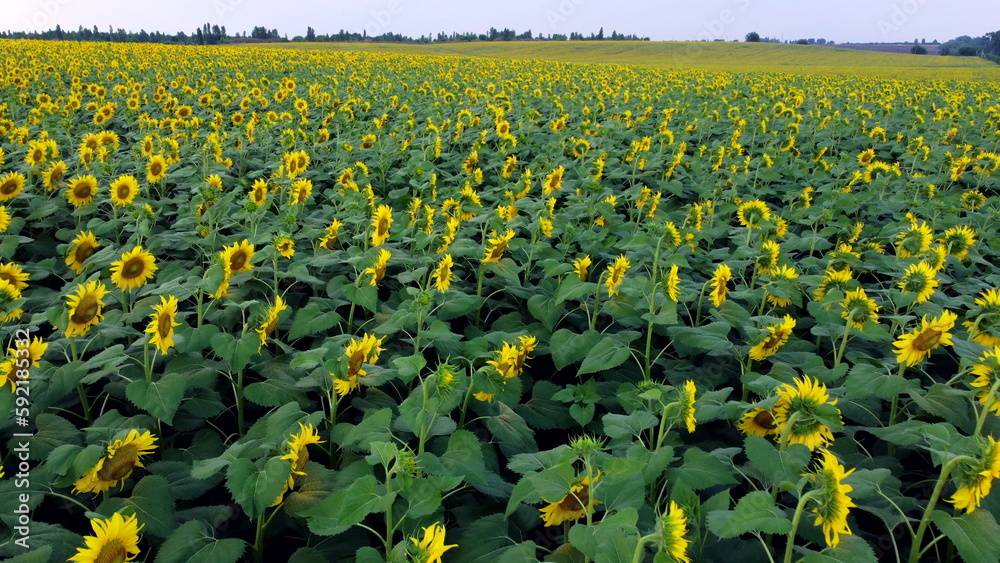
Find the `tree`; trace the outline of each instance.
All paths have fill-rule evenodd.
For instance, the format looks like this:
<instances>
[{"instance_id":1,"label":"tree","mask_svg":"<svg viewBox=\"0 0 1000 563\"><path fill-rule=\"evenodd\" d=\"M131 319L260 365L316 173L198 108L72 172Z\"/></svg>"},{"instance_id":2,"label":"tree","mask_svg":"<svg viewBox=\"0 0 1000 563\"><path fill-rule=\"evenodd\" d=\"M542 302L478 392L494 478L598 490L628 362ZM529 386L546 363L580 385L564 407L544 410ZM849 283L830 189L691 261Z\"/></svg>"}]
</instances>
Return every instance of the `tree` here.
<instances>
[{"instance_id":1,"label":"tree","mask_svg":"<svg viewBox=\"0 0 1000 563\"><path fill-rule=\"evenodd\" d=\"M309 42L314 42L316 39L315 33L314 29L310 26L311 27L307 27L307 31L306 33L305 40Z\"/></svg>"},{"instance_id":2,"label":"tree","mask_svg":"<svg viewBox=\"0 0 1000 563\"><path fill-rule=\"evenodd\" d=\"M920 55L926 55L927 53L927 49L921 45L915 45L911 48L910 52L913 54Z\"/></svg>"},{"instance_id":3,"label":"tree","mask_svg":"<svg viewBox=\"0 0 1000 563\"><path fill-rule=\"evenodd\" d=\"M748 42L760 42L761 40L760 36L755 30L746 34L745 41Z\"/></svg>"}]
</instances>

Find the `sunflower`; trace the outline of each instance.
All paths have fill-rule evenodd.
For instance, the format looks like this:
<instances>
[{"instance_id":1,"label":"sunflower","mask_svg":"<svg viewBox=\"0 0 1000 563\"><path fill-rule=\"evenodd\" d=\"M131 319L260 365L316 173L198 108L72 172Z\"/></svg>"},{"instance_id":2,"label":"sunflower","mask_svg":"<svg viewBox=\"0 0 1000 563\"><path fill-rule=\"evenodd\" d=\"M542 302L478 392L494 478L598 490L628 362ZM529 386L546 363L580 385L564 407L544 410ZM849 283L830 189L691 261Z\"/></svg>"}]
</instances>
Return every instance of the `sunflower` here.
<instances>
[{"instance_id":1,"label":"sunflower","mask_svg":"<svg viewBox=\"0 0 1000 563\"><path fill-rule=\"evenodd\" d=\"M63 178L67 171L67 167L64 161L60 160L50 164L46 171L42 174L43 184L47 190L59 189Z\"/></svg>"},{"instance_id":2,"label":"sunflower","mask_svg":"<svg viewBox=\"0 0 1000 563\"><path fill-rule=\"evenodd\" d=\"M96 252L97 248L101 246L97 241L92 231L81 232L71 241L65 261L66 265L72 269L78 274L82 273L84 269L84 262Z\"/></svg>"},{"instance_id":3,"label":"sunflower","mask_svg":"<svg viewBox=\"0 0 1000 563\"><path fill-rule=\"evenodd\" d=\"M732 279L732 272L728 264L722 263L716 269L711 280L712 290L710 296L711 301L715 307L719 307L726 301L728 289L727 283Z\"/></svg>"},{"instance_id":4,"label":"sunflower","mask_svg":"<svg viewBox=\"0 0 1000 563\"><path fill-rule=\"evenodd\" d=\"M839 420L841 414L835 406L837 400L831 400L824 383L803 374L803 378L794 378L795 385L783 384L777 391L778 399L773 409L774 421L778 428L778 435L785 437L790 444L802 444L813 450L828 443L833 440L832 430L823 420L834 416Z\"/></svg>"},{"instance_id":5,"label":"sunflower","mask_svg":"<svg viewBox=\"0 0 1000 563\"><path fill-rule=\"evenodd\" d=\"M280 296L276 296L275 303L267 308L259 326L254 330L259 334L260 342L258 352L265 346L267 338L274 332L278 325L280 313L288 308L286 303Z\"/></svg>"},{"instance_id":6,"label":"sunflower","mask_svg":"<svg viewBox=\"0 0 1000 563\"><path fill-rule=\"evenodd\" d=\"M671 500L668 511L660 517L658 527L660 548L667 553L672 561L680 563L690 563L691 559L687 555L687 550L691 540L685 538L687 531L687 520L684 509L677 505L675 501Z\"/></svg>"},{"instance_id":7,"label":"sunflower","mask_svg":"<svg viewBox=\"0 0 1000 563\"><path fill-rule=\"evenodd\" d=\"M454 265L453 260L450 254L445 254L439 261L434 270L432 277L437 291L442 293L448 290L455 277L452 270Z\"/></svg>"},{"instance_id":8,"label":"sunflower","mask_svg":"<svg viewBox=\"0 0 1000 563\"><path fill-rule=\"evenodd\" d=\"M239 242L232 245L226 246L219 253L224 269L228 277L238 273L251 271L253 268L251 261L255 253L254 247L247 238Z\"/></svg>"},{"instance_id":9,"label":"sunflower","mask_svg":"<svg viewBox=\"0 0 1000 563\"><path fill-rule=\"evenodd\" d=\"M290 258L294 256L295 252L293 239L285 235L277 237L274 243L275 250L282 256L286 258Z\"/></svg>"},{"instance_id":10,"label":"sunflower","mask_svg":"<svg viewBox=\"0 0 1000 563\"><path fill-rule=\"evenodd\" d=\"M880 308L872 299L868 298L864 289L860 288L855 290L847 292L841 305L844 309L841 315L847 322L848 325L854 328L863 329L865 322L871 321L877 324L878 320L877 312Z\"/></svg>"},{"instance_id":11,"label":"sunflower","mask_svg":"<svg viewBox=\"0 0 1000 563\"><path fill-rule=\"evenodd\" d=\"M581 282L585 282L587 280L589 267L593 264L589 254L582 257L575 259L572 263L574 270Z\"/></svg>"},{"instance_id":12,"label":"sunflower","mask_svg":"<svg viewBox=\"0 0 1000 563\"><path fill-rule=\"evenodd\" d=\"M147 164L147 182L151 184L157 183L166 178L168 165L164 156L158 154L151 156Z\"/></svg>"},{"instance_id":13,"label":"sunflower","mask_svg":"<svg viewBox=\"0 0 1000 563\"><path fill-rule=\"evenodd\" d=\"M11 221L11 216L8 212L5 206L0 205L0 233L6 232L10 225Z\"/></svg>"},{"instance_id":14,"label":"sunflower","mask_svg":"<svg viewBox=\"0 0 1000 563\"><path fill-rule=\"evenodd\" d=\"M39 367L41 358L43 357L49 345L43 341L40 337L36 337L30 340L20 338L16 340L15 348L9 348L8 351L15 359L27 359L30 363L31 367Z\"/></svg>"},{"instance_id":15,"label":"sunflower","mask_svg":"<svg viewBox=\"0 0 1000 563\"><path fill-rule=\"evenodd\" d=\"M267 181L262 178L255 181L249 193L250 199L259 207L264 205L267 200L268 192Z\"/></svg>"},{"instance_id":16,"label":"sunflower","mask_svg":"<svg viewBox=\"0 0 1000 563\"><path fill-rule=\"evenodd\" d=\"M567 521L577 520L585 516L589 506L593 512L593 506L603 503L596 500L590 501L591 482L588 477L579 478L559 502L552 502L542 499L549 504L540 510L542 519L546 527L559 525ZM600 472L593 480L595 485L600 477Z\"/></svg>"},{"instance_id":17,"label":"sunflower","mask_svg":"<svg viewBox=\"0 0 1000 563\"><path fill-rule=\"evenodd\" d=\"M767 328L768 334L762 341L752 347L749 352L750 359L760 361L776 353L781 346L785 344L791 335L796 322L790 315L785 315L781 322Z\"/></svg>"},{"instance_id":18,"label":"sunflower","mask_svg":"<svg viewBox=\"0 0 1000 563\"><path fill-rule=\"evenodd\" d=\"M780 244L774 241L766 240L762 245L755 260L755 264L759 275L770 275L778 266L781 251Z\"/></svg>"},{"instance_id":19,"label":"sunflower","mask_svg":"<svg viewBox=\"0 0 1000 563\"><path fill-rule=\"evenodd\" d=\"M542 186L544 195L548 196L562 187L562 183L565 170L564 166L559 166L550 173L545 179Z\"/></svg>"},{"instance_id":20,"label":"sunflower","mask_svg":"<svg viewBox=\"0 0 1000 563\"><path fill-rule=\"evenodd\" d=\"M129 477L135 467L144 467L140 460L158 447L154 444L158 439L148 431L141 433L135 429L131 429L124 439L119 439L108 446L105 455L75 483L73 492L92 492L96 494L109 490Z\"/></svg>"},{"instance_id":21,"label":"sunflower","mask_svg":"<svg viewBox=\"0 0 1000 563\"><path fill-rule=\"evenodd\" d=\"M976 378L970 385L981 390L977 398L982 405L1000 416L1000 401L993 393L991 388L1000 378L1000 347L996 347L983 353L973 366L971 372Z\"/></svg>"},{"instance_id":22,"label":"sunflower","mask_svg":"<svg viewBox=\"0 0 1000 563\"><path fill-rule=\"evenodd\" d=\"M783 265L769 272L772 279L766 286L767 287L776 282L791 282L800 276L791 266ZM784 307L789 305L793 302L791 298L784 298L765 291L767 300L773 307ZM793 289L797 289L796 285L792 285Z\"/></svg>"},{"instance_id":23,"label":"sunflower","mask_svg":"<svg viewBox=\"0 0 1000 563\"><path fill-rule=\"evenodd\" d=\"M617 257L613 263L607 267L608 274L605 283L609 296L614 296L618 294L618 288L621 284L627 271L630 267L630 262L626 256L622 254Z\"/></svg>"},{"instance_id":24,"label":"sunflower","mask_svg":"<svg viewBox=\"0 0 1000 563\"><path fill-rule=\"evenodd\" d=\"M979 438L979 456L973 460L960 465L957 474L957 479L959 486L952 498L948 500L958 510L964 509L968 513L972 513L980 506L982 499L989 495L994 480L1000 477L1000 444L991 436L987 436L986 439Z\"/></svg>"},{"instance_id":25,"label":"sunflower","mask_svg":"<svg viewBox=\"0 0 1000 563\"><path fill-rule=\"evenodd\" d=\"M328 250L333 250L336 244L339 234L339 230L343 227L343 223L337 219L334 219L328 227L326 228L324 236L320 238L319 246Z\"/></svg>"},{"instance_id":26,"label":"sunflower","mask_svg":"<svg viewBox=\"0 0 1000 563\"><path fill-rule=\"evenodd\" d=\"M902 335L894 344L898 362L907 364L909 366L917 365L930 355L931 350L944 345L952 345L952 335L949 331L954 327L957 315L945 309L940 316L928 321L926 314L922 319L921 327L910 333Z\"/></svg>"},{"instance_id":27,"label":"sunflower","mask_svg":"<svg viewBox=\"0 0 1000 563\"><path fill-rule=\"evenodd\" d=\"M419 540L413 536L409 538L413 544L414 548L417 552L414 558L418 563L442 563L442 555L448 550L457 546L459 544L447 545L444 544L446 531L443 526L436 522L430 526L423 528L424 532L423 538Z\"/></svg>"},{"instance_id":28,"label":"sunflower","mask_svg":"<svg viewBox=\"0 0 1000 563\"><path fill-rule=\"evenodd\" d=\"M305 425L299 423L300 432L292 435L287 442L289 452L280 458L289 460L291 464L291 473L286 481L282 491L271 506L279 505L287 492L293 489L296 481L306 474L305 469L309 460L308 445L326 443L322 442L313 424Z\"/></svg>"},{"instance_id":29,"label":"sunflower","mask_svg":"<svg viewBox=\"0 0 1000 563\"><path fill-rule=\"evenodd\" d=\"M857 161L859 165L863 167L867 167L874 159L876 155L874 149L868 149L863 151L857 155Z\"/></svg>"},{"instance_id":30,"label":"sunflower","mask_svg":"<svg viewBox=\"0 0 1000 563\"><path fill-rule=\"evenodd\" d=\"M738 207L737 212L737 219L742 226L752 229L761 228L760 223L763 221L771 221L771 213L767 205L763 201L757 200L742 202Z\"/></svg>"},{"instance_id":31,"label":"sunflower","mask_svg":"<svg viewBox=\"0 0 1000 563\"><path fill-rule=\"evenodd\" d=\"M689 433L693 433L696 427L695 407L696 393L696 386L692 380L686 380L680 390L679 401L680 411L679 415L686 428Z\"/></svg>"},{"instance_id":32,"label":"sunflower","mask_svg":"<svg viewBox=\"0 0 1000 563\"><path fill-rule=\"evenodd\" d=\"M819 301L823 300L831 289L836 289L844 293L848 291L848 285L853 279L851 271L847 268L842 270L827 270L823 279L813 293L815 300Z\"/></svg>"},{"instance_id":33,"label":"sunflower","mask_svg":"<svg viewBox=\"0 0 1000 563\"><path fill-rule=\"evenodd\" d=\"M962 193L961 197L962 205L971 210L977 210L982 208L985 204L987 199L985 195L977 189L973 189Z\"/></svg>"},{"instance_id":34,"label":"sunflower","mask_svg":"<svg viewBox=\"0 0 1000 563\"><path fill-rule=\"evenodd\" d=\"M15 263L8 263L0 262L0 278L7 281L19 291L22 291L28 287L29 274L22 269L21 266Z\"/></svg>"},{"instance_id":35,"label":"sunflower","mask_svg":"<svg viewBox=\"0 0 1000 563\"><path fill-rule=\"evenodd\" d=\"M291 204L296 205L302 204L307 201L311 194L313 188L313 184L310 180L303 178L293 181L290 189L291 199L292 197Z\"/></svg>"},{"instance_id":36,"label":"sunflower","mask_svg":"<svg viewBox=\"0 0 1000 563\"><path fill-rule=\"evenodd\" d=\"M896 247L897 255L901 258L907 258L918 255L930 249L931 242L933 241L933 234L929 226L924 222L913 222L909 228L903 231L896 236L897 240Z\"/></svg>"},{"instance_id":37,"label":"sunflower","mask_svg":"<svg viewBox=\"0 0 1000 563\"><path fill-rule=\"evenodd\" d=\"M142 287L151 279L158 268L155 258L150 252L146 251L140 246L136 246L132 250L122 254L120 260L113 262L111 266L111 280L121 291L128 291Z\"/></svg>"},{"instance_id":38,"label":"sunflower","mask_svg":"<svg viewBox=\"0 0 1000 563\"><path fill-rule=\"evenodd\" d=\"M509 242L515 234L513 230L508 229L501 235L494 232L488 239L488 245L486 249L482 263L498 262L508 247Z\"/></svg>"},{"instance_id":39,"label":"sunflower","mask_svg":"<svg viewBox=\"0 0 1000 563\"><path fill-rule=\"evenodd\" d=\"M366 364L375 364L382 350L380 346L384 338L377 338L373 335L367 334L360 340L352 338L345 351L345 355L348 361L347 371L342 378L335 376L334 381L335 390L338 395L343 396L360 387L358 377L366 375L367 371L362 367Z\"/></svg>"},{"instance_id":40,"label":"sunflower","mask_svg":"<svg viewBox=\"0 0 1000 563\"><path fill-rule=\"evenodd\" d=\"M363 274L371 276L370 285L375 286L381 281L385 273L388 260L391 256L391 252L386 249L380 249L374 264L370 267L364 270Z\"/></svg>"},{"instance_id":41,"label":"sunflower","mask_svg":"<svg viewBox=\"0 0 1000 563\"><path fill-rule=\"evenodd\" d=\"M778 427L770 411L763 408L758 407L750 410L742 416L737 426L740 431L749 436L755 436L764 437L778 434Z\"/></svg>"},{"instance_id":42,"label":"sunflower","mask_svg":"<svg viewBox=\"0 0 1000 563\"><path fill-rule=\"evenodd\" d=\"M161 297L159 304L154 306L150 321L144 332L151 334L150 343L156 346L161 354L166 354L169 349L174 346L174 327L181 325L176 320L178 308L178 300L175 296Z\"/></svg>"},{"instance_id":43,"label":"sunflower","mask_svg":"<svg viewBox=\"0 0 1000 563\"><path fill-rule=\"evenodd\" d=\"M11 172L0 178L0 202L4 202L12 199L18 195L23 189L27 178L19 172Z\"/></svg>"},{"instance_id":44,"label":"sunflower","mask_svg":"<svg viewBox=\"0 0 1000 563\"><path fill-rule=\"evenodd\" d=\"M362 140L361 149L369 149L373 148L375 143L377 139L376 135L372 134L366 134L362 136Z\"/></svg>"},{"instance_id":45,"label":"sunflower","mask_svg":"<svg viewBox=\"0 0 1000 563\"><path fill-rule=\"evenodd\" d=\"M816 516L814 526L822 526L826 543L831 548L836 548L840 541L840 535L850 535L851 531L847 522L850 508L856 506L848 494L854 489L842 481L855 470L846 471L844 467L829 450L824 448L819 450L822 456L822 460L814 472L807 476L812 485L816 495L811 498L813 506L812 511Z\"/></svg>"},{"instance_id":46,"label":"sunflower","mask_svg":"<svg viewBox=\"0 0 1000 563\"><path fill-rule=\"evenodd\" d=\"M1000 346L1000 331L1000 291L991 288L980 293L974 302L979 308L973 321L967 321L962 324L969 329L971 340L986 347L995 347Z\"/></svg>"},{"instance_id":47,"label":"sunflower","mask_svg":"<svg viewBox=\"0 0 1000 563\"><path fill-rule=\"evenodd\" d=\"M0 279L0 322L6 322L19 319L23 315L23 310L16 307L15 303L22 298L22 293L16 286L4 279Z\"/></svg>"},{"instance_id":48,"label":"sunflower","mask_svg":"<svg viewBox=\"0 0 1000 563\"><path fill-rule=\"evenodd\" d=\"M667 296L669 300L675 303L679 302L680 290L680 279L678 274L679 268L677 264L672 264L669 269L665 280L664 287Z\"/></svg>"},{"instance_id":49,"label":"sunflower","mask_svg":"<svg viewBox=\"0 0 1000 563\"><path fill-rule=\"evenodd\" d=\"M130 205L134 200L139 190L139 186L137 180L131 175L122 175L110 184L111 202L118 207L124 207Z\"/></svg>"},{"instance_id":50,"label":"sunflower","mask_svg":"<svg viewBox=\"0 0 1000 563\"><path fill-rule=\"evenodd\" d=\"M393 220L391 208L387 205L380 205L377 209L372 219L372 228L374 229L371 236L372 246L380 246L389 238L390 230Z\"/></svg>"},{"instance_id":51,"label":"sunflower","mask_svg":"<svg viewBox=\"0 0 1000 563\"><path fill-rule=\"evenodd\" d=\"M103 319L102 310L105 304L102 300L108 292L104 284L96 280L91 281L77 286L74 293L67 297L68 317L68 325L65 330L66 336L85 336L89 331L90 327L97 324Z\"/></svg>"},{"instance_id":52,"label":"sunflower","mask_svg":"<svg viewBox=\"0 0 1000 563\"><path fill-rule=\"evenodd\" d=\"M960 261L964 260L967 256L970 249L975 242L976 238L976 231L966 226L960 226L945 230L942 237L939 241L945 246L948 254L954 256Z\"/></svg>"},{"instance_id":53,"label":"sunflower","mask_svg":"<svg viewBox=\"0 0 1000 563\"><path fill-rule=\"evenodd\" d=\"M79 207L91 203L98 190L97 181L93 175L76 176L69 181L65 194L68 201L75 207Z\"/></svg>"},{"instance_id":54,"label":"sunflower","mask_svg":"<svg viewBox=\"0 0 1000 563\"><path fill-rule=\"evenodd\" d=\"M916 302L921 303L928 301L935 292L935 289L938 285L935 271L927 262L921 262L916 264L910 265L904 273L901 280L897 285L901 290L903 294L916 293L917 297Z\"/></svg>"},{"instance_id":55,"label":"sunflower","mask_svg":"<svg viewBox=\"0 0 1000 563\"><path fill-rule=\"evenodd\" d=\"M123 518L120 513L114 513L110 519L95 518L90 520L95 536L84 536L85 547L76 549L78 553L68 560L72 562L85 563L122 563L134 560L140 552L138 545L139 539L139 532L142 527L138 522L135 514Z\"/></svg>"}]
</instances>

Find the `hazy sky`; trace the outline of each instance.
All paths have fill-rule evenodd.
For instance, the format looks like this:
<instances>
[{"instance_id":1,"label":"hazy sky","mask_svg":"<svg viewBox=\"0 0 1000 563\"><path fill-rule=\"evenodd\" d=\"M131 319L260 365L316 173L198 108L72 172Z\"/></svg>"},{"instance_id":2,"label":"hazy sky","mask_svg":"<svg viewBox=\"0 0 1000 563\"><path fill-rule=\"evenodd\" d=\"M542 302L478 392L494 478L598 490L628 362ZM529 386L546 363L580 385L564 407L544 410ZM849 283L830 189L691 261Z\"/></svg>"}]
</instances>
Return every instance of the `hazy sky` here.
<instances>
[{"instance_id":1,"label":"hazy sky","mask_svg":"<svg viewBox=\"0 0 1000 563\"><path fill-rule=\"evenodd\" d=\"M45 30L60 25L65 29L98 26L103 32L110 25L117 29L190 33L205 22L226 26L229 35L261 25L292 37L304 34L308 25L321 34L342 29L378 35L387 31L413 36L455 31L485 32L490 26L542 33L596 32L602 25L607 35L613 30L649 37L654 40L741 39L750 31L782 39L824 38L838 42L877 41L947 40L960 35L980 35L1000 28L997 0L506 0L284 0L280 2L255 0L0 0L0 30Z\"/></svg>"}]
</instances>

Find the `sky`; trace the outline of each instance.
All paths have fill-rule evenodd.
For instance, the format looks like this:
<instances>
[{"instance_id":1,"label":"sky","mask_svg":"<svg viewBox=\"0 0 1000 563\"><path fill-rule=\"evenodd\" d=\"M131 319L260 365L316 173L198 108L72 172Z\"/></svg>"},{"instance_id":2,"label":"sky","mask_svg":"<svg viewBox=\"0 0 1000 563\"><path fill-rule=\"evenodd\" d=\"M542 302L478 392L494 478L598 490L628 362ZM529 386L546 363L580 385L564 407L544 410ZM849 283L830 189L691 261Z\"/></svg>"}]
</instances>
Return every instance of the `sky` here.
<instances>
[{"instance_id":1,"label":"sky","mask_svg":"<svg viewBox=\"0 0 1000 563\"><path fill-rule=\"evenodd\" d=\"M962 35L978 36L1000 29L997 0L669 0L284 0L280 2L261 0L0 0L0 30L25 31L53 29L57 23L64 29L98 26L104 32L109 26L133 31L192 32L206 22L226 27L230 35L262 26L292 37L304 34L309 25L319 34L346 30L378 35L389 31L415 37L453 31L484 33L490 26L544 34L582 32L588 35L602 27L608 36L614 30L660 40L742 40L749 31L780 39L819 38L842 42L911 42L915 39L944 41Z\"/></svg>"}]
</instances>

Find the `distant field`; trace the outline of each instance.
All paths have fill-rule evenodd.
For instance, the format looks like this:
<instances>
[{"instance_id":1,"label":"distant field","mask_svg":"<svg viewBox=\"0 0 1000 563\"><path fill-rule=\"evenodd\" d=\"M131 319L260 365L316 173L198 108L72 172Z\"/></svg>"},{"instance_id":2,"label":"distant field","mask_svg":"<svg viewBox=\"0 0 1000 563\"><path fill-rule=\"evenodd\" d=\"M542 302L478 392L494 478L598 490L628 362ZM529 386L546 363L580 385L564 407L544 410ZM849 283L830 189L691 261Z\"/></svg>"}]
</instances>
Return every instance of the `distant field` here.
<instances>
[{"instance_id":1,"label":"distant field","mask_svg":"<svg viewBox=\"0 0 1000 563\"><path fill-rule=\"evenodd\" d=\"M911 54L911 50L915 45L911 43L887 44L869 44L856 43L852 44L839 44L840 48L903 54ZM928 44L921 45L927 50L927 55L932 56L940 55L940 45Z\"/></svg>"},{"instance_id":2,"label":"distant field","mask_svg":"<svg viewBox=\"0 0 1000 563\"><path fill-rule=\"evenodd\" d=\"M551 60L566 62L623 64L678 68L699 68L724 71L777 72L800 74L839 74L906 79L1000 80L1000 66L974 57L919 56L816 46L773 44L674 42L521 42L503 43L475 42L430 45L360 43L289 43L256 45L260 47L356 51L393 52L413 54L470 56L494 58Z\"/></svg>"}]
</instances>

